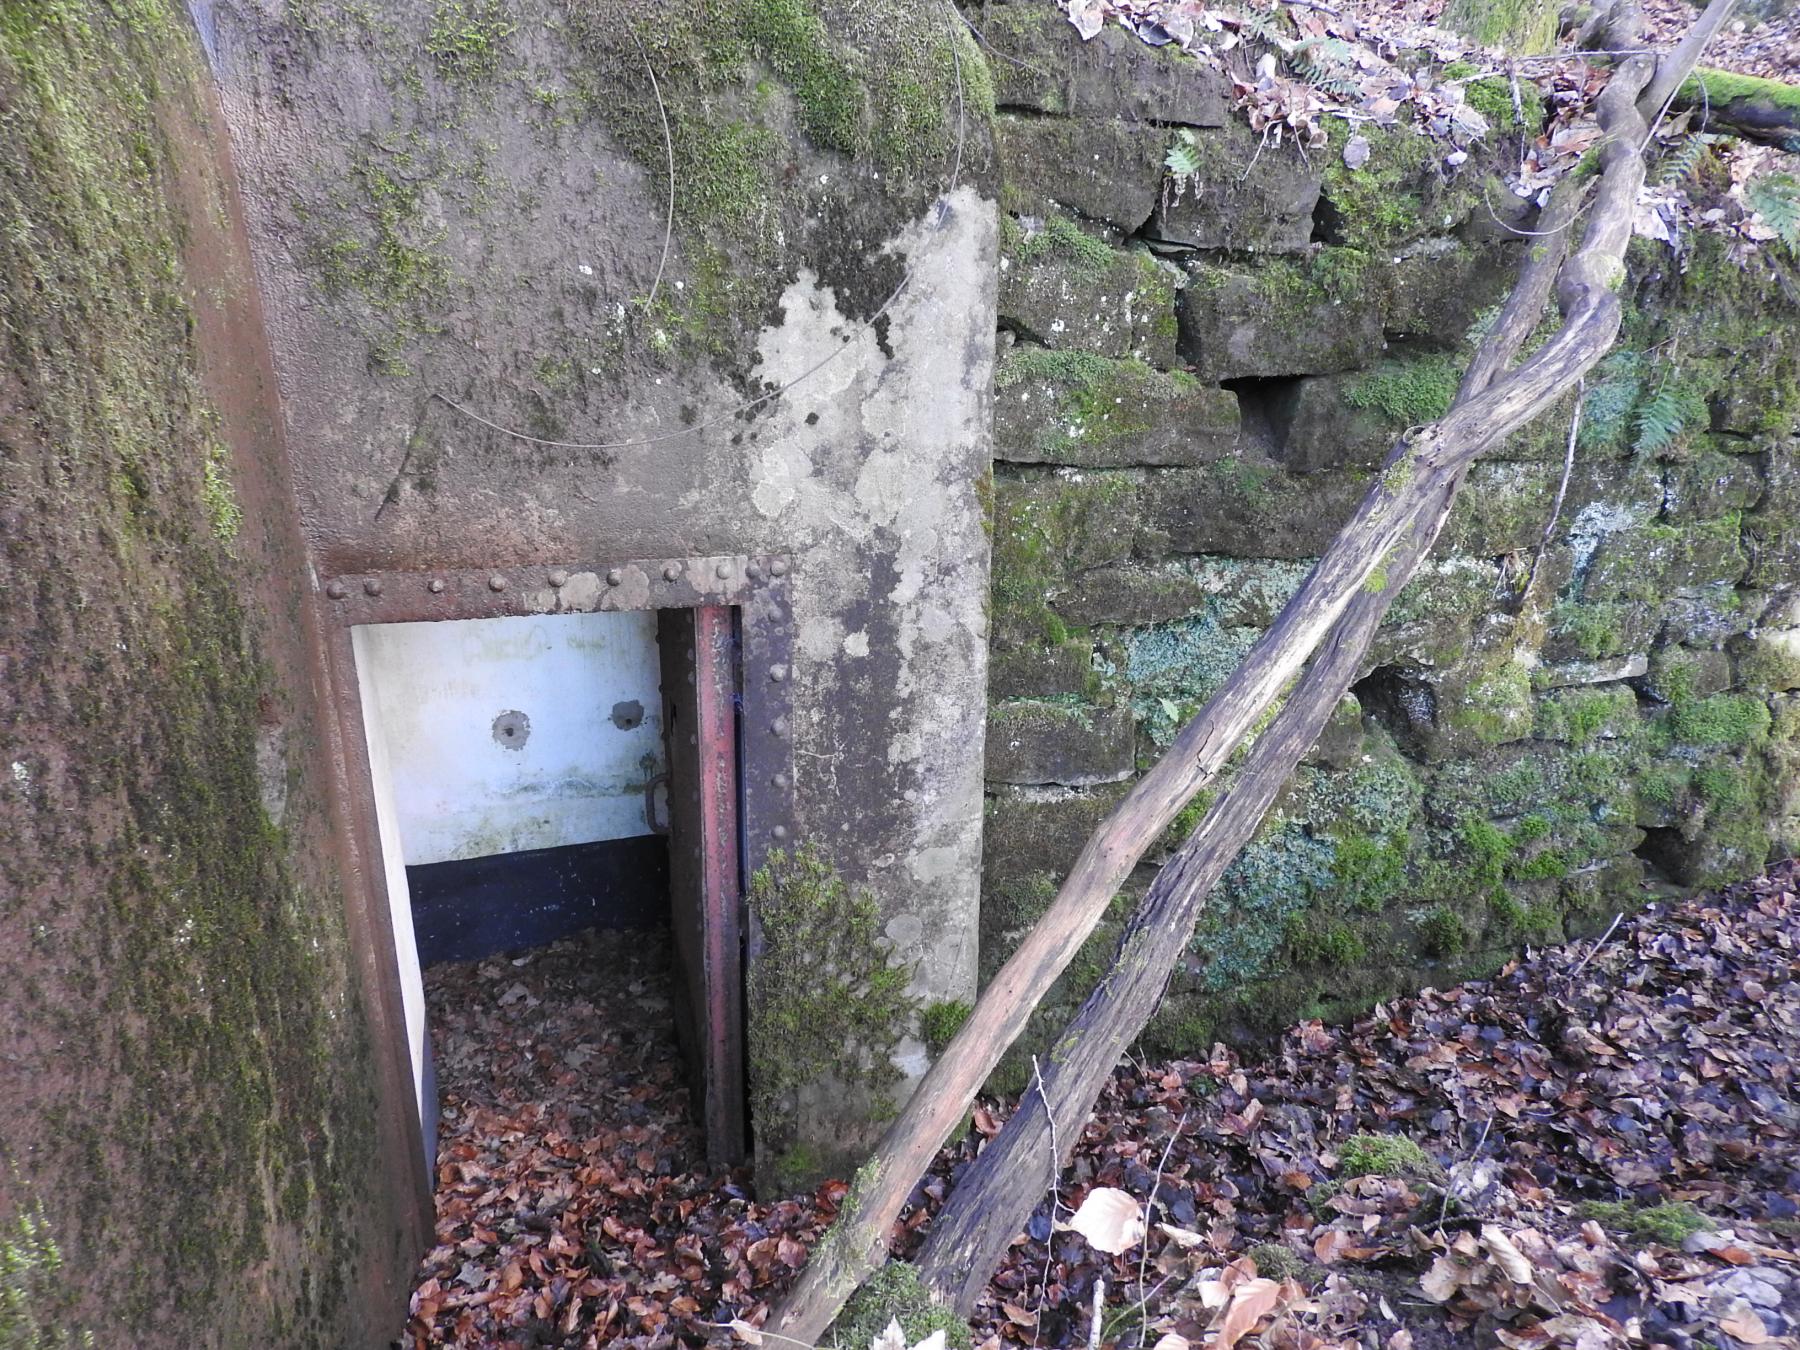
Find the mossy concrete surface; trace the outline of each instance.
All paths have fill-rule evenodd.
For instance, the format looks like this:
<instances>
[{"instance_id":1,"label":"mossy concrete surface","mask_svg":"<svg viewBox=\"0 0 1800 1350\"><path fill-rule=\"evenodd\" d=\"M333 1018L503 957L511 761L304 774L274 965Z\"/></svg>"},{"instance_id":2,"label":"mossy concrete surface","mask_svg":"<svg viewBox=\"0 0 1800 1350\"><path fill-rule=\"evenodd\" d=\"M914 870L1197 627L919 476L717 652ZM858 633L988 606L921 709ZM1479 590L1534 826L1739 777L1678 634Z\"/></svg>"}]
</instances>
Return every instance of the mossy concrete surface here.
<instances>
[{"instance_id":1,"label":"mossy concrete surface","mask_svg":"<svg viewBox=\"0 0 1800 1350\"><path fill-rule=\"evenodd\" d=\"M301 612L305 575L246 250L202 56L185 14L159 0L100 4L56 0L0 8L0 333L0 837L0 1011L9 1029L0 1116L0 1217L9 1232L28 1216L60 1255L62 1276L39 1284L32 1312L46 1344L332 1347L385 1344L402 1320L424 1178L382 1167L376 1060L346 930L317 693L323 684Z\"/></svg>"}]
</instances>

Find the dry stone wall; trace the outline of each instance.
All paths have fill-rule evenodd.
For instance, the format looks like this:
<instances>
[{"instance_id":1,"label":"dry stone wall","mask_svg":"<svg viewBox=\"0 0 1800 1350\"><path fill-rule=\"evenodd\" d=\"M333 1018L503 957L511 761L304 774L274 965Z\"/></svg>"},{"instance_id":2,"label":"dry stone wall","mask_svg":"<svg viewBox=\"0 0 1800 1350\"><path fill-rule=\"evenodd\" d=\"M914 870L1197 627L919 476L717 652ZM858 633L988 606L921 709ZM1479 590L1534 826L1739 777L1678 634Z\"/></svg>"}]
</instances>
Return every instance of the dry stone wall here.
<instances>
[{"instance_id":1,"label":"dry stone wall","mask_svg":"<svg viewBox=\"0 0 1800 1350\"><path fill-rule=\"evenodd\" d=\"M1342 522L1398 433L1445 410L1475 338L1506 292L1522 251L1515 202L1491 169L1505 149L1481 146L1457 169L1428 138L1370 127L1370 162L1350 171L1337 144L1309 155L1262 141L1232 117L1221 79L1113 29L1085 45L1052 5L1007 4L970 12L992 50L1004 173L982 972L989 978L1047 902L1085 837L1261 633ZM1695 887L1741 876L1800 844L1796 735L1800 727L1800 527L1796 527L1796 308L1763 267L1702 240L1633 250L1629 320L1619 348L1589 379L1569 488L1529 600L1521 594L1560 480L1573 403L1558 408L1477 466L1435 555L1399 598L1354 691L1217 894L1148 1039L1174 1052L1271 1031L1300 1016L1346 1014L1403 988L1490 969L1522 944L1595 931L1659 886ZM1041 1019L1048 1030L1103 970L1115 925L1095 936ZM1200 168L1178 184L1163 167L1178 142ZM1152 855L1128 889L1141 892L1159 860ZM1029 1070L1021 1049L1000 1076Z\"/></svg>"}]
</instances>

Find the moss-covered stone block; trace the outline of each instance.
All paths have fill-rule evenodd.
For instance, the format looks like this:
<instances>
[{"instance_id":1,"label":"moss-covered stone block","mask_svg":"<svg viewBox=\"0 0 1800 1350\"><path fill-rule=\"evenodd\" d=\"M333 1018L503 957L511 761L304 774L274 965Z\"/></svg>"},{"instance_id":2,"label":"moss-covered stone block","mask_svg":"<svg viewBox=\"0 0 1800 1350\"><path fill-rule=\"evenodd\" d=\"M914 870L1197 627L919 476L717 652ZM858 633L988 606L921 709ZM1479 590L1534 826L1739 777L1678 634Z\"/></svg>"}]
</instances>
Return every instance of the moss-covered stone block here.
<instances>
[{"instance_id":1,"label":"moss-covered stone block","mask_svg":"<svg viewBox=\"0 0 1800 1350\"><path fill-rule=\"evenodd\" d=\"M1534 732L1538 738L1582 746L1597 740L1617 739L1634 735L1640 729L1636 693L1624 684L1560 689L1537 699Z\"/></svg>"},{"instance_id":2,"label":"moss-covered stone block","mask_svg":"<svg viewBox=\"0 0 1800 1350\"><path fill-rule=\"evenodd\" d=\"M1777 692L1800 689L1800 628L1792 629L1765 629L1752 634L1739 645L1734 655L1737 683L1747 690Z\"/></svg>"},{"instance_id":3,"label":"moss-covered stone block","mask_svg":"<svg viewBox=\"0 0 1800 1350\"><path fill-rule=\"evenodd\" d=\"M1748 556L1745 569L1740 579L1744 586L1774 589L1793 585L1792 560L1800 556L1800 519L1760 513L1744 518L1742 544Z\"/></svg>"},{"instance_id":4,"label":"moss-covered stone block","mask_svg":"<svg viewBox=\"0 0 1800 1350\"><path fill-rule=\"evenodd\" d=\"M1060 879L1074 859L1095 827L1110 813L1126 790L1120 785L1106 785L1087 789L999 787L989 793L985 812L984 884L988 892L1017 879L1048 874Z\"/></svg>"},{"instance_id":5,"label":"moss-covered stone block","mask_svg":"<svg viewBox=\"0 0 1800 1350\"><path fill-rule=\"evenodd\" d=\"M1334 709L1319 737L1302 762L1310 765L1334 769L1348 769L1362 758L1366 738L1361 704L1354 693L1346 693Z\"/></svg>"},{"instance_id":6,"label":"moss-covered stone block","mask_svg":"<svg viewBox=\"0 0 1800 1350\"><path fill-rule=\"evenodd\" d=\"M1067 627L1049 606L1071 577L1083 570L1121 561L1130 553L1131 535L1121 524L1133 520L1139 486L1134 476L1123 474L1079 474L1067 472L1018 478L1005 476L995 478L992 568L993 622L991 640L997 646L1029 645L1054 649L1068 639Z\"/></svg>"},{"instance_id":7,"label":"moss-covered stone block","mask_svg":"<svg viewBox=\"0 0 1800 1350\"><path fill-rule=\"evenodd\" d=\"M1453 350L1459 348L1482 314L1503 301L1518 270L1510 249L1469 245L1448 237L1432 237L1407 249L1386 266L1383 325L1388 336L1411 345Z\"/></svg>"},{"instance_id":8,"label":"moss-covered stone block","mask_svg":"<svg viewBox=\"0 0 1800 1350\"><path fill-rule=\"evenodd\" d=\"M1181 354L1204 380L1313 375L1355 370L1369 364L1381 353L1381 314L1358 293L1365 258L1351 250L1327 249L1306 263L1277 257L1258 266L1201 262L1189 264L1190 282L1178 298Z\"/></svg>"},{"instance_id":9,"label":"moss-covered stone block","mask_svg":"<svg viewBox=\"0 0 1800 1350\"><path fill-rule=\"evenodd\" d=\"M990 781L1008 784L1086 786L1120 781L1131 776L1134 769L1134 722L1127 707L1102 707L1076 701L1014 700L990 706L986 750L986 776Z\"/></svg>"},{"instance_id":10,"label":"moss-covered stone block","mask_svg":"<svg viewBox=\"0 0 1800 1350\"><path fill-rule=\"evenodd\" d=\"M1549 522L1560 472L1547 464L1481 460L1471 468L1443 533L1443 547L1461 554L1488 556L1535 548Z\"/></svg>"},{"instance_id":11,"label":"moss-covered stone block","mask_svg":"<svg viewBox=\"0 0 1800 1350\"><path fill-rule=\"evenodd\" d=\"M984 11L982 34L998 57L991 62L998 105L1032 112L1203 127L1220 127L1230 120L1231 95L1225 74L1191 58L1176 45L1153 48L1117 25L1107 24L1094 38L1084 41L1062 13L1037 6L1010 3Z\"/></svg>"},{"instance_id":12,"label":"moss-covered stone block","mask_svg":"<svg viewBox=\"0 0 1800 1350\"><path fill-rule=\"evenodd\" d=\"M1384 360L1366 372L1300 378L1271 409L1277 432L1276 455L1285 466L1304 473L1347 466L1369 468L1379 465L1408 426L1435 420L1447 410L1461 375L1455 357L1427 356L1404 360Z\"/></svg>"},{"instance_id":13,"label":"moss-covered stone block","mask_svg":"<svg viewBox=\"0 0 1800 1350\"><path fill-rule=\"evenodd\" d=\"M1171 470L1150 476L1143 488L1143 508L1153 527L1164 533L1175 551L1253 558L1295 559L1316 557L1332 539L1367 490L1368 475L1352 469L1302 475L1233 458L1196 470Z\"/></svg>"},{"instance_id":14,"label":"moss-covered stone block","mask_svg":"<svg viewBox=\"0 0 1800 1350\"><path fill-rule=\"evenodd\" d=\"M1092 658L1092 643L1082 638L1069 638L1052 644L999 642L990 649L988 687L990 699L1025 698L1046 698L1081 695L1089 693L1095 681Z\"/></svg>"},{"instance_id":15,"label":"moss-covered stone block","mask_svg":"<svg viewBox=\"0 0 1800 1350\"><path fill-rule=\"evenodd\" d=\"M1755 506L1765 493L1764 475L1755 457L1725 453L1709 448L1700 450L1693 457L1667 466L1664 471L1663 514L1674 523L1715 518Z\"/></svg>"},{"instance_id":16,"label":"moss-covered stone block","mask_svg":"<svg viewBox=\"0 0 1800 1350\"><path fill-rule=\"evenodd\" d=\"M997 147L1008 177L1008 204L1027 214L1042 214L1044 203L1054 203L1131 236L1149 220L1157 203L1168 131L1148 124L1125 122L1115 117L1053 118L1000 114L994 123Z\"/></svg>"},{"instance_id":17,"label":"moss-covered stone block","mask_svg":"<svg viewBox=\"0 0 1800 1350\"><path fill-rule=\"evenodd\" d=\"M1641 687L1654 698L1665 703L1705 698L1730 688L1733 683L1732 661L1725 652L1707 649L1696 650L1673 644L1659 648L1650 655Z\"/></svg>"},{"instance_id":18,"label":"moss-covered stone block","mask_svg":"<svg viewBox=\"0 0 1800 1350\"><path fill-rule=\"evenodd\" d=\"M1525 664L1509 657L1493 664L1469 663L1441 673L1430 685L1432 696L1430 718L1415 721L1414 730L1427 760L1439 760L1469 753L1477 748L1522 739L1532 734L1535 719L1529 671Z\"/></svg>"},{"instance_id":19,"label":"moss-covered stone block","mask_svg":"<svg viewBox=\"0 0 1800 1350\"><path fill-rule=\"evenodd\" d=\"M1160 195L1149 229L1152 238L1192 248L1280 254L1305 253L1310 246L1320 186L1318 160L1304 155L1292 143L1276 147L1234 118L1212 130L1174 132L1178 156L1186 153L1195 171L1177 175Z\"/></svg>"},{"instance_id":20,"label":"moss-covered stone block","mask_svg":"<svg viewBox=\"0 0 1800 1350\"><path fill-rule=\"evenodd\" d=\"M1750 560L1740 544L1740 517L1735 512L1713 520L1704 520L1685 525L1645 524L1609 534L1598 548L1581 588L1581 598L1591 601L1655 601L1677 591L1742 580L1750 570Z\"/></svg>"},{"instance_id":21,"label":"moss-covered stone block","mask_svg":"<svg viewBox=\"0 0 1800 1350\"><path fill-rule=\"evenodd\" d=\"M1152 565L1131 563L1084 571L1054 603L1055 611L1073 626L1088 627L1104 625L1147 626L1184 617L1201 606L1205 598L1191 570L1179 563Z\"/></svg>"},{"instance_id":22,"label":"moss-covered stone block","mask_svg":"<svg viewBox=\"0 0 1800 1350\"><path fill-rule=\"evenodd\" d=\"M1593 667L1588 663L1607 663L1647 652L1659 629L1660 617L1657 606L1648 601L1591 601L1564 599L1556 602L1547 617L1542 657L1549 663L1568 663L1576 672ZM1627 675L1608 675L1604 678L1631 678Z\"/></svg>"},{"instance_id":23,"label":"moss-covered stone block","mask_svg":"<svg viewBox=\"0 0 1800 1350\"><path fill-rule=\"evenodd\" d=\"M1532 685L1535 690L1548 691L1607 684L1640 678L1649 671L1649 657L1643 653L1634 653L1627 656L1565 662L1538 666L1532 670Z\"/></svg>"},{"instance_id":24,"label":"moss-covered stone block","mask_svg":"<svg viewBox=\"0 0 1800 1350\"><path fill-rule=\"evenodd\" d=\"M995 458L1012 462L1094 467L1204 464L1232 452L1239 437L1239 406L1233 394L1180 372L1162 372L1138 360L1112 360L1087 353L1018 346L1003 355L995 378Z\"/></svg>"},{"instance_id":25,"label":"moss-covered stone block","mask_svg":"<svg viewBox=\"0 0 1800 1350\"><path fill-rule=\"evenodd\" d=\"M1118 250L1066 218L1058 215L1040 224L1024 220L1004 230L997 308L1002 324L1051 349L1089 352L1107 358L1138 360L1163 370L1176 364L1175 290L1180 273L1143 250Z\"/></svg>"},{"instance_id":26,"label":"moss-covered stone block","mask_svg":"<svg viewBox=\"0 0 1800 1350\"><path fill-rule=\"evenodd\" d=\"M1664 597L1655 607L1662 620L1661 636L1664 640L1698 648L1719 646L1756 626L1766 606L1765 596L1744 586L1720 582Z\"/></svg>"}]
</instances>

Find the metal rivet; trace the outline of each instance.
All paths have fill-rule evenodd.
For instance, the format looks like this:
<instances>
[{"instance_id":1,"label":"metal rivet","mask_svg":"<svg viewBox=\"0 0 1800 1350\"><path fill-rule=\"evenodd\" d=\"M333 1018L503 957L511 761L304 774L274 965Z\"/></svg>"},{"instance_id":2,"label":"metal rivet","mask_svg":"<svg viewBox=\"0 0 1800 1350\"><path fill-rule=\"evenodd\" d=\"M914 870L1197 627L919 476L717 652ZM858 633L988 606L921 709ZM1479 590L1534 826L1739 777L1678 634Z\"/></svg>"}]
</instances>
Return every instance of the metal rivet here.
<instances>
[{"instance_id":1,"label":"metal rivet","mask_svg":"<svg viewBox=\"0 0 1800 1350\"><path fill-rule=\"evenodd\" d=\"M725 579L731 576L733 570L731 562L721 562L716 565L715 572L716 576L721 579Z\"/></svg>"},{"instance_id":2,"label":"metal rivet","mask_svg":"<svg viewBox=\"0 0 1800 1350\"><path fill-rule=\"evenodd\" d=\"M789 785L789 781L788 776L784 773L778 773L772 777L772 784L778 789L786 789Z\"/></svg>"},{"instance_id":3,"label":"metal rivet","mask_svg":"<svg viewBox=\"0 0 1800 1350\"><path fill-rule=\"evenodd\" d=\"M784 716L776 719L773 723L771 729L775 735L784 737L788 734L789 728L789 720Z\"/></svg>"},{"instance_id":4,"label":"metal rivet","mask_svg":"<svg viewBox=\"0 0 1800 1350\"><path fill-rule=\"evenodd\" d=\"M771 562L770 567L770 571L773 576L780 577L786 575L788 568L787 560L778 558Z\"/></svg>"},{"instance_id":5,"label":"metal rivet","mask_svg":"<svg viewBox=\"0 0 1800 1350\"><path fill-rule=\"evenodd\" d=\"M547 579L552 588L562 588L568 580L568 573L562 569L555 569L549 572Z\"/></svg>"},{"instance_id":6,"label":"metal rivet","mask_svg":"<svg viewBox=\"0 0 1800 1350\"><path fill-rule=\"evenodd\" d=\"M788 675L788 668L784 665L775 665L770 668L769 674L772 681L779 683L785 681Z\"/></svg>"},{"instance_id":7,"label":"metal rivet","mask_svg":"<svg viewBox=\"0 0 1800 1350\"><path fill-rule=\"evenodd\" d=\"M612 586L619 586L625 577L621 569L614 568L608 571L606 578L607 583Z\"/></svg>"},{"instance_id":8,"label":"metal rivet","mask_svg":"<svg viewBox=\"0 0 1800 1350\"><path fill-rule=\"evenodd\" d=\"M677 563L671 562L664 567L663 574L665 580L672 582L676 580L681 576L682 570L681 565Z\"/></svg>"},{"instance_id":9,"label":"metal rivet","mask_svg":"<svg viewBox=\"0 0 1800 1350\"><path fill-rule=\"evenodd\" d=\"M363 588L366 595L373 597L381 596L383 589L382 581L372 578L365 581Z\"/></svg>"},{"instance_id":10,"label":"metal rivet","mask_svg":"<svg viewBox=\"0 0 1800 1350\"><path fill-rule=\"evenodd\" d=\"M753 581L757 581L761 579L763 575L763 570L760 564L751 561L746 568L746 574L749 579Z\"/></svg>"},{"instance_id":11,"label":"metal rivet","mask_svg":"<svg viewBox=\"0 0 1800 1350\"><path fill-rule=\"evenodd\" d=\"M329 597L336 600L344 599L348 593L347 587L340 581L332 581L327 585L326 592Z\"/></svg>"},{"instance_id":12,"label":"metal rivet","mask_svg":"<svg viewBox=\"0 0 1800 1350\"><path fill-rule=\"evenodd\" d=\"M771 831L773 837L778 840L786 840L788 833L786 827L777 825Z\"/></svg>"},{"instance_id":13,"label":"metal rivet","mask_svg":"<svg viewBox=\"0 0 1800 1350\"><path fill-rule=\"evenodd\" d=\"M504 591L508 585L506 578L498 574L489 576L488 583L490 590L497 592Z\"/></svg>"},{"instance_id":14,"label":"metal rivet","mask_svg":"<svg viewBox=\"0 0 1800 1350\"><path fill-rule=\"evenodd\" d=\"M442 578L433 578L428 582L427 587L428 591L433 594L440 594L446 589L446 584Z\"/></svg>"}]
</instances>

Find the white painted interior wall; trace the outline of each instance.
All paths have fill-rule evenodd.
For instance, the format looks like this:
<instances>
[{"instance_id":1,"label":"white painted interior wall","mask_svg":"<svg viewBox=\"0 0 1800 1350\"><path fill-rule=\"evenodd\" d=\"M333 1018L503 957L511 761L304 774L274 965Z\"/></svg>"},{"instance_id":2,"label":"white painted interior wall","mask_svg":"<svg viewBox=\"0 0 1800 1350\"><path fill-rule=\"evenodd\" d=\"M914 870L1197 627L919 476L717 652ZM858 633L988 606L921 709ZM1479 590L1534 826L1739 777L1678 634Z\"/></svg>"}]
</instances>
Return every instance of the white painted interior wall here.
<instances>
[{"instance_id":1,"label":"white painted interior wall","mask_svg":"<svg viewBox=\"0 0 1800 1350\"><path fill-rule=\"evenodd\" d=\"M385 739L378 731L380 717L375 679L371 678L367 636L375 629L361 627L352 629L352 646L359 677L359 692L382 857L383 873L395 945L409 1053L422 1128L426 1118L424 1060L426 1045L424 996L402 847L394 801L392 774Z\"/></svg>"},{"instance_id":2,"label":"white painted interior wall","mask_svg":"<svg viewBox=\"0 0 1800 1350\"><path fill-rule=\"evenodd\" d=\"M354 630L369 740L382 742L391 777L392 809L406 866L649 834L645 783L666 771L655 612L637 611L368 626ZM636 726L619 726L614 710L634 704L642 711ZM529 732L512 716L513 737L496 732L496 719L521 713Z\"/></svg>"}]
</instances>

